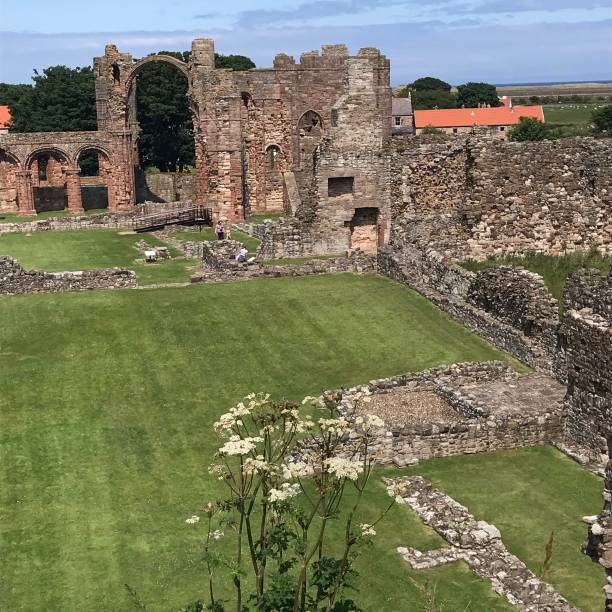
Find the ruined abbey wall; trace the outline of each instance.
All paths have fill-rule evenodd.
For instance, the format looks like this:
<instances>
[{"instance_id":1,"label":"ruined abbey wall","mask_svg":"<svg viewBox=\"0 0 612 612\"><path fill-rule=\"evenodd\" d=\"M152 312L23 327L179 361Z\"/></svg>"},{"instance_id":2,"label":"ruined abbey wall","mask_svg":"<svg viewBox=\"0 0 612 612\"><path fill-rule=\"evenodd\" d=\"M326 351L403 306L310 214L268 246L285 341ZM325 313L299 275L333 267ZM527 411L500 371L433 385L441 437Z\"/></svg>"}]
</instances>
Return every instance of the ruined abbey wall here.
<instances>
[{"instance_id":1,"label":"ruined abbey wall","mask_svg":"<svg viewBox=\"0 0 612 612\"><path fill-rule=\"evenodd\" d=\"M522 254L534 251L561 254L581 249L595 248L605 253L612 253L612 140L586 138L526 143L501 142L478 135L449 141L438 138L421 145L420 139L402 140L395 146L392 155L393 180L392 193L398 241L421 239L443 253L458 259L480 259L503 254Z\"/></svg>"}]
</instances>

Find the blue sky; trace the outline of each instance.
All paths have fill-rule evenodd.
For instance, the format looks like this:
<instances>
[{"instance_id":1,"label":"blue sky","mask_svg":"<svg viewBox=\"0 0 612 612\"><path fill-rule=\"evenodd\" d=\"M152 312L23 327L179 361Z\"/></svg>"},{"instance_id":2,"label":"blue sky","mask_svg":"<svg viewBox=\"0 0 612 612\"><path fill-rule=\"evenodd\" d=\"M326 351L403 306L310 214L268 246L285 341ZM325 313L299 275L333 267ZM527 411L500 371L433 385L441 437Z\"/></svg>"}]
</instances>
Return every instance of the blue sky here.
<instances>
[{"instance_id":1,"label":"blue sky","mask_svg":"<svg viewBox=\"0 0 612 612\"><path fill-rule=\"evenodd\" d=\"M331 43L346 43L353 53L363 46L378 46L392 61L392 83L404 83L425 75L437 76L456 84L470 80L484 80L496 83L612 79L612 0L226 0L217 2L189 0L98 0L94 2L67 0L0 0L0 82L28 82L33 69L55 64L89 65L93 56L102 54L106 43L113 42L136 57L160 50L186 50L194 37L213 37L219 53L237 53L250 56L259 67L271 66L274 55L283 52L295 55Z\"/></svg>"}]
</instances>

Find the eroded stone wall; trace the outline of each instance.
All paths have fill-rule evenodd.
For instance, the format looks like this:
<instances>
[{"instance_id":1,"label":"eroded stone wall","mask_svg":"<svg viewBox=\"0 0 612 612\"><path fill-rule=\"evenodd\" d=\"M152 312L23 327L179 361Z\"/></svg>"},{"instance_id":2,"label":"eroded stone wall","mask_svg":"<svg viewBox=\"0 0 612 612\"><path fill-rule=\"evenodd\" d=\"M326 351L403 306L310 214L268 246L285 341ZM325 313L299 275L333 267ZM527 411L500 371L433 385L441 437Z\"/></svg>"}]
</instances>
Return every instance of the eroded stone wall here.
<instances>
[{"instance_id":1,"label":"eroded stone wall","mask_svg":"<svg viewBox=\"0 0 612 612\"><path fill-rule=\"evenodd\" d=\"M604 253L612 253L612 140L584 138L526 143L501 142L479 135L447 141L440 138L422 141L418 139L395 141L392 154L392 197L394 204L394 241L420 238L442 252L457 259L482 259L496 255L538 252L561 254L581 249L595 248Z\"/></svg>"},{"instance_id":2,"label":"eroded stone wall","mask_svg":"<svg viewBox=\"0 0 612 612\"><path fill-rule=\"evenodd\" d=\"M0 256L0 294L13 295L19 294L76 291L107 288L108 289L136 287L136 276L133 271L115 268L111 269L101 269L72 272L56 272L26 271L17 261L10 257Z\"/></svg>"}]
</instances>

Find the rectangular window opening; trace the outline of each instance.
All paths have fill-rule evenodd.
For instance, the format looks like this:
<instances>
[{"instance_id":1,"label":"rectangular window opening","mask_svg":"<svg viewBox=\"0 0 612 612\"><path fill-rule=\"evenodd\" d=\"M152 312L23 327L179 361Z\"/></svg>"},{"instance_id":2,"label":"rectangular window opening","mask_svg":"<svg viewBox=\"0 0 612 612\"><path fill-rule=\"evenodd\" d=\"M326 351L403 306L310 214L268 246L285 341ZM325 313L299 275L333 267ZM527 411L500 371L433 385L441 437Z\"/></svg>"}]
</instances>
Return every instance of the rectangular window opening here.
<instances>
[{"instance_id":1,"label":"rectangular window opening","mask_svg":"<svg viewBox=\"0 0 612 612\"><path fill-rule=\"evenodd\" d=\"M335 197L352 194L354 189L354 177L330 177L328 180L328 197Z\"/></svg>"}]
</instances>

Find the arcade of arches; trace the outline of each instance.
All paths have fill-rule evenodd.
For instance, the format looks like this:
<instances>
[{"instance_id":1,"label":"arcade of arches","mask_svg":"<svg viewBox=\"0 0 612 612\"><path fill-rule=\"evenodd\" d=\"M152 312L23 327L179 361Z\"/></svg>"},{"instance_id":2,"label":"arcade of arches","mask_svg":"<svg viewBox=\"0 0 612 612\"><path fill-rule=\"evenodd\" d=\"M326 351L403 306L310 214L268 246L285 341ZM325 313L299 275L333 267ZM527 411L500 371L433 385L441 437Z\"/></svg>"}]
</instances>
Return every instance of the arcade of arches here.
<instances>
[{"instance_id":1,"label":"arcade of arches","mask_svg":"<svg viewBox=\"0 0 612 612\"><path fill-rule=\"evenodd\" d=\"M103 56L94 58L97 123L97 132L0 134L0 211L31 215L36 211L65 209L76 214L88 208L106 208L112 212L129 212L136 202L135 169L138 165L138 142L140 130L136 113L136 79L143 68L153 62L164 62L179 71L188 81L187 99L193 123L195 158L192 199L214 210L214 216L236 221L253 212L290 210L302 219L317 223L329 243L341 248L349 245L351 222L359 208L382 208L381 214L361 215L360 219L376 218L376 234L388 235L388 227L380 229L381 219L388 219L388 202L373 194L383 193L383 150L389 142L391 95L388 60L376 49L366 48L351 57L344 45L325 45L321 51L303 53L299 62L285 54L277 55L271 68L236 71L214 68L214 42L208 38L193 41L188 64L170 56L152 55L135 63L130 54L120 52L115 45L107 45ZM355 189L351 200L328 198L327 178L347 174L347 166L357 185L369 183L366 190Z\"/></svg>"}]
</instances>

